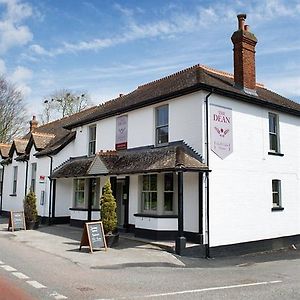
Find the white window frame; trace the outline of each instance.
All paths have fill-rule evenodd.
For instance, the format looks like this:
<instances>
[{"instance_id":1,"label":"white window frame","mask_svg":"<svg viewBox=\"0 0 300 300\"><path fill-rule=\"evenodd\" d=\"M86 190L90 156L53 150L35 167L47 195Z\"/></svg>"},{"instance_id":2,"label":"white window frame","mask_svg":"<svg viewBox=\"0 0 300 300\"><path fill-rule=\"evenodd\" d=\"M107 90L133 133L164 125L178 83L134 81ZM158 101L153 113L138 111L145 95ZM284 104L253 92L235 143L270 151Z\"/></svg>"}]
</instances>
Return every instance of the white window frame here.
<instances>
[{"instance_id":1,"label":"white window frame","mask_svg":"<svg viewBox=\"0 0 300 300\"><path fill-rule=\"evenodd\" d=\"M155 145L164 145L169 143L169 106L168 104L164 104L164 105L156 107L155 110ZM158 124L158 111L163 108L167 108L167 123L163 124ZM162 142L158 140L158 133L161 128L167 128L167 131L168 137L166 142Z\"/></svg>"},{"instance_id":2,"label":"white window frame","mask_svg":"<svg viewBox=\"0 0 300 300\"><path fill-rule=\"evenodd\" d=\"M18 173L18 166L14 166L13 169L13 175L12 190L12 195L16 195L17 193L17 189Z\"/></svg>"},{"instance_id":3,"label":"white window frame","mask_svg":"<svg viewBox=\"0 0 300 300\"><path fill-rule=\"evenodd\" d=\"M96 142L97 128L96 124L95 124L88 127L88 135L89 139L88 144L88 155L90 156L95 154L96 150ZM92 136L92 130L94 130L94 136Z\"/></svg>"},{"instance_id":4,"label":"white window frame","mask_svg":"<svg viewBox=\"0 0 300 300\"><path fill-rule=\"evenodd\" d=\"M275 208L282 208L282 204L281 187L281 180L277 179L273 179L272 181L272 207ZM278 197L278 202L273 200L276 200L276 194ZM274 190L274 185L273 183L276 183L275 189Z\"/></svg>"},{"instance_id":5,"label":"white window frame","mask_svg":"<svg viewBox=\"0 0 300 300\"><path fill-rule=\"evenodd\" d=\"M83 178L75 178L73 182L74 186L73 188L74 194L74 199L73 204L74 202L74 208L86 208L86 180ZM83 203L78 202L77 197L77 193L83 193ZM77 189L77 182L80 182L78 181L83 181L83 189ZM79 185L80 187L80 184Z\"/></svg>"},{"instance_id":6,"label":"white window frame","mask_svg":"<svg viewBox=\"0 0 300 300\"><path fill-rule=\"evenodd\" d=\"M37 163L32 163L31 166L31 181L30 186L31 192L32 190L35 194L36 192L36 185L37 169Z\"/></svg>"},{"instance_id":7,"label":"white window frame","mask_svg":"<svg viewBox=\"0 0 300 300\"><path fill-rule=\"evenodd\" d=\"M158 178L157 174L145 174L147 175L142 175L142 185L141 200L142 210L144 213L151 214L157 214L158 206L158 190L157 192L158 184ZM151 176L155 176L156 178L156 190L151 190ZM149 188L148 190L144 190L143 182L145 177L148 177L149 181ZM145 208L145 202L144 195L149 195L150 203L150 208ZM154 209L152 209L152 194L155 193L156 195L156 208Z\"/></svg>"},{"instance_id":8,"label":"white window frame","mask_svg":"<svg viewBox=\"0 0 300 300\"><path fill-rule=\"evenodd\" d=\"M279 115L272 112L270 112L268 113L269 131L269 152L280 153L280 141L279 122ZM275 137L276 141L276 149L272 149L272 137ZM272 129L270 125L270 122L271 118L275 118L274 119L275 130Z\"/></svg>"},{"instance_id":9,"label":"white window frame","mask_svg":"<svg viewBox=\"0 0 300 300\"><path fill-rule=\"evenodd\" d=\"M174 212L174 186L175 188L174 179L175 178L174 173L170 172L171 173L164 173L164 187L163 204L163 208L164 214L169 214ZM170 210L166 210L165 207L166 198L166 194L171 194L172 196L172 209ZM172 190L166 190L166 175L170 175L171 174L172 176Z\"/></svg>"}]
</instances>

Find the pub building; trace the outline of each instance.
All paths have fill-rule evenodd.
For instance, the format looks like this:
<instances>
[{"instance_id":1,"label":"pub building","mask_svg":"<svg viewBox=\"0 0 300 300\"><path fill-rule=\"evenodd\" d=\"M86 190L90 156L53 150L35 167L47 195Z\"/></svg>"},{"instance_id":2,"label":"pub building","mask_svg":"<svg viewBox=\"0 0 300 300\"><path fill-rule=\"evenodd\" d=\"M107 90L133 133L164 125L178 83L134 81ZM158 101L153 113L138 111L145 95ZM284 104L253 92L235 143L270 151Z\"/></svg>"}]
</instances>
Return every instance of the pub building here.
<instances>
[{"instance_id":1,"label":"pub building","mask_svg":"<svg viewBox=\"0 0 300 300\"><path fill-rule=\"evenodd\" d=\"M23 139L14 141L6 158L2 153L3 187L1 195L2 213L21 208L24 196L31 186L37 194L39 214L44 222L54 223L69 223L74 226L82 226L85 222L100 219L99 200L106 180L110 180L117 203L118 227L137 236L157 240L176 240L176 253L183 254L186 240L198 244L199 255L212 256L265 250L300 242L300 104L279 95L256 81L255 50L257 39L245 23L246 15L240 14L238 18L238 27L232 36L234 73L230 74L201 65L196 65L152 82L140 86L132 92L63 119L39 127L34 118L31 122L31 130Z\"/></svg>"}]
</instances>

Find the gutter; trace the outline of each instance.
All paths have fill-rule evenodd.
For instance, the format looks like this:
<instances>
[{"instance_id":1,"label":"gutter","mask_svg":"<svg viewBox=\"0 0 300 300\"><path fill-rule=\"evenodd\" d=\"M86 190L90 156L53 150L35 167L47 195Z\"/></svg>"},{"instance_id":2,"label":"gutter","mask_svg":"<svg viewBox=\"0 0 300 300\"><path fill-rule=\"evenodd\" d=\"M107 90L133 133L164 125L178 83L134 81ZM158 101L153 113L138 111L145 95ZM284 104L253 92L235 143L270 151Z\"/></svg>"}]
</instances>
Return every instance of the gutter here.
<instances>
[{"instance_id":1,"label":"gutter","mask_svg":"<svg viewBox=\"0 0 300 300\"><path fill-rule=\"evenodd\" d=\"M206 231L206 239L205 256L206 258L210 258L210 236L209 209L210 200L209 185L209 172L206 172L206 224L207 222ZM206 164L209 170L209 98L215 90L211 89L211 91L206 95L205 100L205 124L206 130L205 134L206 144Z\"/></svg>"}]
</instances>

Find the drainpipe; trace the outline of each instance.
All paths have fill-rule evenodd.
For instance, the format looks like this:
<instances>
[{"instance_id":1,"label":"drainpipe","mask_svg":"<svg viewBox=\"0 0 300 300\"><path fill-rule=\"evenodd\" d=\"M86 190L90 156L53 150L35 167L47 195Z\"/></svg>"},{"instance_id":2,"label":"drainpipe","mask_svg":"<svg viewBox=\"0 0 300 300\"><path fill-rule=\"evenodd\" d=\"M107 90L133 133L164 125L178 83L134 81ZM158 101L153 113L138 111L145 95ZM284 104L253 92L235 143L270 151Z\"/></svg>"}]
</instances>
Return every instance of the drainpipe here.
<instances>
[{"instance_id":1,"label":"drainpipe","mask_svg":"<svg viewBox=\"0 0 300 300\"><path fill-rule=\"evenodd\" d=\"M5 168L3 164L2 166L2 177L1 188L0 186L1 190L1 195L0 210L0 214L2 214L2 208L3 202L2 204L3 199L2 201L3 197L3 193L4 179L4 172Z\"/></svg>"},{"instance_id":2,"label":"drainpipe","mask_svg":"<svg viewBox=\"0 0 300 300\"><path fill-rule=\"evenodd\" d=\"M209 216L209 206L210 202L209 195L210 197L209 190L209 172L206 172L206 221L207 225L206 232L206 245L205 254L206 258L210 258L210 234L209 227L210 229ZM205 139L206 137L206 164L209 171L209 126L208 128L209 122L209 98L213 92L213 89L206 95L205 100L205 108L206 112L205 116L206 128Z\"/></svg>"},{"instance_id":3,"label":"drainpipe","mask_svg":"<svg viewBox=\"0 0 300 300\"><path fill-rule=\"evenodd\" d=\"M49 155L47 155L50 159L50 166L49 177L48 177L50 181L49 199L48 216L48 224L50 227L51 223L51 209L52 193L52 189L53 181L51 177L53 165L53 157Z\"/></svg>"}]
</instances>

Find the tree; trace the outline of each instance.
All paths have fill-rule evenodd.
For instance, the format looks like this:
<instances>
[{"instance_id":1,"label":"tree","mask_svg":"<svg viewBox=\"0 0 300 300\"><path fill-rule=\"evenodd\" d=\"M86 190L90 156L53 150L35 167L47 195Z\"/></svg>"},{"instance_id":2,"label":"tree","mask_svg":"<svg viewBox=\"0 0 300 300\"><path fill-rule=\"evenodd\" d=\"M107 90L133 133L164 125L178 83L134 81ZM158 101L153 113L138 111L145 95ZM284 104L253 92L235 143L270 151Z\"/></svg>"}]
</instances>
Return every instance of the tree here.
<instances>
[{"instance_id":1,"label":"tree","mask_svg":"<svg viewBox=\"0 0 300 300\"><path fill-rule=\"evenodd\" d=\"M31 190L30 191L26 196L24 200L24 208L25 220L28 222L36 222L38 219L38 215L36 203L37 201L35 193Z\"/></svg>"},{"instance_id":2,"label":"tree","mask_svg":"<svg viewBox=\"0 0 300 300\"><path fill-rule=\"evenodd\" d=\"M102 221L105 234L112 233L116 230L117 226L116 202L112 193L110 181L108 180L107 180L104 186L104 190L100 200L100 204L101 220Z\"/></svg>"},{"instance_id":3,"label":"tree","mask_svg":"<svg viewBox=\"0 0 300 300\"><path fill-rule=\"evenodd\" d=\"M27 123L28 118L27 118L24 100L23 99L22 94L14 85L10 83L2 76L0 79L0 142L5 143L12 141L13 137L19 135L23 134Z\"/></svg>"},{"instance_id":4,"label":"tree","mask_svg":"<svg viewBox=\"0 0 300 300\"><path fill-rule=\"evenodd\" d=\"M50 121L68 116L81 111L86 108L91 104L89 96L85 93L81 92L77 93L66 89L61 89L51 94L43 100L43 111L40 117L42 123L47 123Z\"/></svg>"}]
</instances>

